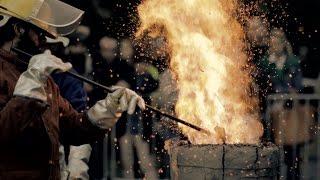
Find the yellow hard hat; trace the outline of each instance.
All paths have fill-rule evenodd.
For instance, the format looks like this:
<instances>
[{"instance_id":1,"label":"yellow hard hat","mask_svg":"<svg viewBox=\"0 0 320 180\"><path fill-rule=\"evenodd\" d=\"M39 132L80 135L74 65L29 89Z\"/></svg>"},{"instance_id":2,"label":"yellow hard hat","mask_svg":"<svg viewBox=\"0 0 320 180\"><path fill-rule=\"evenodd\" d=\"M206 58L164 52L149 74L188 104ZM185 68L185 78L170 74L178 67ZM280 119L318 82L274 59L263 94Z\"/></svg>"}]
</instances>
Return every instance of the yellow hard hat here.
<instances>
[{"instance_id":1,"label":"yellow hard hat","mask_svg":"<svg viewBox=\"0 0 320 180\"><path fill-rule=\"evenodd\" d=\"M84 13L85 12L58 0L0 0L0 13L5 15L15 17L24 21L32 24L46 31L51 35L55 37L67 35L71 33L76 29L80 22Z\"/></svg>"}]
</instances>

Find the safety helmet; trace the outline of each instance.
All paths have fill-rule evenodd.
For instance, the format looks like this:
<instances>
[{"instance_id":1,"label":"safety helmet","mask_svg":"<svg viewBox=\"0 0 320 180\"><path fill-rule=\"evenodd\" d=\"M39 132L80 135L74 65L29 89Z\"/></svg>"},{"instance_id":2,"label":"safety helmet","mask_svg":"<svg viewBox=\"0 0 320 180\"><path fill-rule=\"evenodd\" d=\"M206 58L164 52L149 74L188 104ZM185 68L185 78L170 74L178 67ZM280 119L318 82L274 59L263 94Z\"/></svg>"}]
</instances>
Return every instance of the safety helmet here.
<instances>
[{"instance_id":1,"label":"safety helmet","mask_svg":"<svg viewBox=\"0 0 320 180\"><path fill-rule=\"evenodd\" d=\"M85 12L58 0L0 0L0 15L2 15L2 19L0 19L0 27L6 23L7 23L10 17L14 17L24 21L32 24L45 31L53 37L63 36L67 35L71 33L76 29L80 22L84 13Z\"/></svg>"}]
</instances>

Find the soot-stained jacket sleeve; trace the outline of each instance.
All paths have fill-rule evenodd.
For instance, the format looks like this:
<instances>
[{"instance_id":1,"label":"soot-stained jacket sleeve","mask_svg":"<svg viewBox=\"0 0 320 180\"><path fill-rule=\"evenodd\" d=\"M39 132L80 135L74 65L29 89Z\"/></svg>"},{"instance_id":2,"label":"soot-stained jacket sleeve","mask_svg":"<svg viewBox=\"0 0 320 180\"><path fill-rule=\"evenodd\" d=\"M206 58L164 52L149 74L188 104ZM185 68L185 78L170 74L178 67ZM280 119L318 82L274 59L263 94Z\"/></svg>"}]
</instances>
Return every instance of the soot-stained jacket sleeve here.
<instances>
[{"instance_id":1,"label":"soot-stained jacket sleeve","mask_svg":"<svg viewBox=\"0 0 320 180\"><path fill-rule=\"evenodd\" d=\"M104 138L104 134L107 132L93 125L89 119L86 113L87 112L79 113L73 109L69 102L63 98L59 95L58 98L59 104L60 120L59 124L60 128L60 140L63 144L78 145L87 144L92 142L96 140Z\"/></svg>"}]
</instances>

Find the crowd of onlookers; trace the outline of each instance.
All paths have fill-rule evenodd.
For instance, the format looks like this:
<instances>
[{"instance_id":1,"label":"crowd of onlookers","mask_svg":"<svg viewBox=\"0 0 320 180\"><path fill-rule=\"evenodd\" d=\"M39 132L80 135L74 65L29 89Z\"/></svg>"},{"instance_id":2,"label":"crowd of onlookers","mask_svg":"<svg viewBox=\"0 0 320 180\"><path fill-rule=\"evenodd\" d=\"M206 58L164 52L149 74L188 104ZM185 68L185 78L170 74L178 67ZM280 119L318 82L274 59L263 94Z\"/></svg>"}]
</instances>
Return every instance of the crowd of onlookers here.
<instances>
[{"instance_id":1,"label":"crowd of onlookers","mask_svg":"<svg viewBox=\"0 0 320 180\"><path fill-rule=\"evenodd\" d=\"M266 133L271 134L266 140L270 140L283 147L284 157L284 162L288 168L285 177L289 179L297 179L301 178L301 167L303 162L307 161L309 154L305 155L303 149L311 143L317 143L316 137L317 121L317 108L319 108L319 100L313 96L308 96L308 94L316 95L319 93L317 89L317 80L313 80L303 77L303 71L302 64L307 60L308 48L304 46L298 48L299 50L297 54L293 53L293 48L291 43L288 39L284 29L280 28L271 27L267 20L258 16L254 16L248 21L247 28L247 36L249 41L252 54L252 61L255 69L253 76L258 88L262 118L263 118Z\"/></svg>"}]
</instances>

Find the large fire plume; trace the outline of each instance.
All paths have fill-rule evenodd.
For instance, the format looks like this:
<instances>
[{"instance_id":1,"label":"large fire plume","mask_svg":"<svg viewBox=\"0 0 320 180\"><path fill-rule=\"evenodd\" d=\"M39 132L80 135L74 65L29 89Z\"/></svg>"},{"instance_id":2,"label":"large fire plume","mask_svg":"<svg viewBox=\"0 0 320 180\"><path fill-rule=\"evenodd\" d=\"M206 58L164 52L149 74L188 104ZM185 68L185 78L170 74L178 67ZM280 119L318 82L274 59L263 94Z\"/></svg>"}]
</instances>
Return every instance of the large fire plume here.
<instances>
[{"instance_id":1,"label":"large fire plume","mask_svg":"<svg viewBox=\"0 0 320 180\"><path fill-rule=\"evenodd\" d=\"M181 126L183 133L187 135L191 142L197 144L242 143L251 144L258 143L263 132L263 128L259 120L257 100L249 95L249 88L252 81L248 69L248 58L245 52L244 33L242 27L236 19L236 9L238 6L236 0L144 0L138 9L141 24L138 31L137 36L141 35L144 31L149 31L156 35L165 35L168 43L168 50L170 53L170 67L176 78L179 91L179 96L176 104L175 111L178 117L211 131L212 135L206 135L182 125Z\"/></svg>"}]
</instances>

